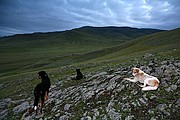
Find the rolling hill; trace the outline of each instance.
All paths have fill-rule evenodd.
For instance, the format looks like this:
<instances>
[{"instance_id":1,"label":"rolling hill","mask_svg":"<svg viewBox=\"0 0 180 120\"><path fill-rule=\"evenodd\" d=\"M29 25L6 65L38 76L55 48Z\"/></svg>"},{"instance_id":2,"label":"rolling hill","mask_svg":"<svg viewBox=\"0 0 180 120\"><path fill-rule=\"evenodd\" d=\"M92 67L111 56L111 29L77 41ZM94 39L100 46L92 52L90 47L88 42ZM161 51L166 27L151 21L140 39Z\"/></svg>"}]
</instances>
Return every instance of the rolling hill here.
<instances>
[{"instance_id":1,"label":"rolling hill","mask_svg":"<svg viewBox=\"0 0 180 120\"><path fill-rule=\"evenodd\" d=\"M96 52L104 48L112 46L126 42L138 37L162 31L163 30L151 29L142 29L126 27L90 27L86 26L86 27L79 28L71 30L59 32L41 33L27 34L17 35L6 37L0 38L0 58L1 56L0 62L1 68L0 72L1 72L0 76L3 75L7 75L4 73L19 72L26 70L29 71L29 69L33 70L40 69L45 66L49 65L51 69L52 67L49 62L53 62L57 60L61 59L62 62L58 62L55 67L57 67L69 64L76 62L77 61L65 59L68 57L75 54L84 53L89 52L87 53L92 53L92 51ZM88 59L89 57L85 56L87 57L82 59ZM79 61L84 61L82 60L76 60ZM46 61L50 59L47 63Z\"/></svg>"},{"instance_id":2,"label":"rolling hill","mask_svg":"<svg viewBox=\"0 0 180 120\"><path fill-rule=\"evenodd\" d=\"M41 117L35 116L34 114L23 117L41 119L61 119L65 118L70 119L85 119L90 117L100 119L104 118L111 119L145 119L174 119L178 117L178 92L179 80L180 40L180 28L167 31L148 29L140 29L125 27L121 28L115 27L107 27L99 28L86 26L84 27L62 32L40 33L17 35L0 38L0 67L0 105L2 106L0 109L0 118L15 119L19 119L33 103L33 89L38 82L36 73L40 70L46 70L51 78L52 86L50 93L50 98L45 106L46 110L44 115ZM130 69L135 66L138 66L142 68L147 72L157 76L161 80L160 88L156 91L148 92L146 93L141 91L137 85L123 80L123 78L131 76ZM82 80L76 81L70 80L75 74L75 68L80 68L85 76ZM95 89L96 94L93 93Z\"/></svg>"},{"instance_id":3,"label":"rolling hill","mask_svg":"<svg viewBox=\"0 0 180 120\"><path fill-rule=\"evenodd\" d=\"M65 69L62 67L70 66L74 65L83 69L90 70L95 70L100 68L105 65L107 67L115 66L120 63L126 62L127 63L144 55L147 53L151 53L155 54L160 57L165 58L170 54L175 58L179 58L179 48L180 28L174 30L166 31L147 29L126 28L108 27L99 28L87 27L82 27L84 28L74 29L69 31L50 33L39 33L23 35L18 35L7 37L1 38L0 43L0 57L1 55L0 63L1 67L0 72L0 82L2 83L6 81L15 81L23 76L30 75L40 70L48 70L53 71L57 74L55 78L62 75L63 76L69 74L74 70L71 68ZM138 33L143 30L142 34L146 34L146 36L139 37L132 40L133 33L131 33L134 30ZM105 39L104 35L101 33L102 31L107 32L114 34L114 32L119 30L118 34L114 35L109 38ZM125 29L126 33L129 29L130 36L122 37L123 29ZM58 74L57 69L62 68L61 67L65 70L63 74ZM119 36L119 40L117 43L117 39Z\"/></svg>"},{"instance_id":4,"label":"rolling hill","mask_svg":"<svg viewBox=\"0 0 180 120\"><path fill-rule=\"evenodd\" d=\"M113 58L117 59L118 57L120 58L124 56L126 57L130 56L134 56L137 57L145 54L146 53L150 53L162 55L163 54L173 53L172 55L175 57L179 58L180 56L179 52L180 44L180 28L177 29L169 31L161 32L162 33L157 33L141 37L129 42L122 44L119 45L114 47L108 48L114 51L108 55L107 53L104 57L102 58L107 60L109 58L111 61Z\"/></svg>"}]
</instances>

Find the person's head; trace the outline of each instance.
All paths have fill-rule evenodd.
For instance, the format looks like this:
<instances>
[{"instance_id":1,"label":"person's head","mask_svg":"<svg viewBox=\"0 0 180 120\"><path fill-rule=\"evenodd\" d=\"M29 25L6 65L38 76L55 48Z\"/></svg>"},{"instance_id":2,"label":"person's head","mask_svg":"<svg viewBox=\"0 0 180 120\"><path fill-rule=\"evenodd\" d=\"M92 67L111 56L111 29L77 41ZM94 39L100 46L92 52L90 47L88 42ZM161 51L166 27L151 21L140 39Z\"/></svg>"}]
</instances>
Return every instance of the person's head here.
<instances>
[{"instance_id":1,"label":"person's head","mask_svg":"<svg viewBox=\"0 0 180 120\"><path fill-rule=\"evenodd\" d=\"M48 77L47 73L45 71L41 71L39 72L38 73L39 77L44 78Z\"/></svg>"}]
</instances>

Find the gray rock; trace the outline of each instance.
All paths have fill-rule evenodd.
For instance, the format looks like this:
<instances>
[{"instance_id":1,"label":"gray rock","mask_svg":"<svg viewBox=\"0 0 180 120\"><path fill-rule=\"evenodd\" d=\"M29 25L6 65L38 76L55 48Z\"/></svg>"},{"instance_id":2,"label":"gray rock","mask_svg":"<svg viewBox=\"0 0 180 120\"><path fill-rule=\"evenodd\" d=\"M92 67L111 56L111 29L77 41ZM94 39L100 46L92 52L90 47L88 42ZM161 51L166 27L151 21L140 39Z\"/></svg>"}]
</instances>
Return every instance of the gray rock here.
<instances>
[{"instance_id":1,"label":"gray rock","mask_svg":"<svg viewBox=\"0 0 180 120\"><path fill-rule=\"evenodd\" d=\"M0 113L0 120L5 120L7 115L8 115L8 109L4 109L6 110L2 110Z\"/></svg>"},{"instance_id":2,"label":"gray rock","mask_svg":"<svg viewBox=\"0 0 180 120\"><path fill-rule=\"evenodd\" d=\"M107 90L111 90L115 88L117 84L116 80L117 80L122 76L117 75L119 76L116 76L111 79L110 80L108 83L108 85Z\"/></svg>"},{"instance_id":3,"label":"gray rock","mask_svg":"<svg viewBox=\"0 0 180 120\"><path fill-rule=\"evenodd\" d=\"M98 110L99 109L94 109L92 110L95 116L99 116L100 114Z\"/></svg>"},{"instance_id":4,"label":"gray rock","mask_svg":"<svg viewBox=\"0 0 180 120\"><path fill-rule=\"evenodd\" d=\"M153 117L149 120L156 120L158 120Z\"/></svg>"},{"instance_id":5,"label":"gray rock","mask_svg":"<svg viewBox=\"0 0 180 120\"><path fill-rule=\"evenodd\" d=\"M124 119L127 120L133 120L134 116L135 115L130 115L132 116L128 116Z\"/></svg>"},{"instance_id":6,"label":"gray rock","mask_svg":"<svg viewBox=\"0 0 180 120\"><path fill-rule=\"evenodd\" d=\"M0 100L0 109L2 109L6 108L11 101L11 98L7 98L7 99Z\"/></svg>"},{"instance_id":7,"label":"gray rock","mask_svg":"<svg viewBox=\"0 0 180 120\"><path fill-rule=\"evenodd\" d=\"M166 81L162 79L160 79L164 81L161 82L161 86L166 87L168 87L168 85Z\"/></svg>"},{"instance_id":8,"label":"gray rock","mask_svg":"<svg viewBox=\"0 0 180 120\"><path fill-rule=\"evenodd\" d=\"M172 85L164 90L168 91L166 92L175 91L177 89L177 85Z\"/></svg>"},{"instance_id":9,"label":"gray rock","mask_svg":"<svg viewBox=\"0 0 180 120\"><path fill-rule=\"evenodd\" d=\"M82 95L82 99L85 101L92 98L95 94L95 90L94 92L93 90L89 88L89 90L87 89L83 89Z\"/></svg>"},{"instance_id":10,"label":"gray rock","mask_svg":"<svg viewBox=\"0 0 180 120\"><path fill-rule=\"evenodd\" d=\"M39 114L35 116L35 119L42 119L44 115L44 113L40 114Z\"/></svg>"},{"instance_id":11,"label":"gray rock","mask_svg":"<svg viewBox=\"0 0 180 120\"><path fill-rule=\"evenodd\" d=\"M122 120L121 115L120 113L113 111L115 110L110 109L108 113L108 114L112 120Z\"/></svg>"},{"instance_id":12,"label":"gray rock","mask_svg":"<svg viewBox=\"0 0 180 120\"><path fill-rule=\"evenodd\" d=\"M177 106L180 107L180 97L176 102Z\"/></svg>"},{"instance_id":13,"label":"gray rock","mask_svg":"<svg viewBox=\"0 0 180 120\"><path fill-rule=\"evenodd\" d=\"M177 85L171 85L171 90L173 90L173 91L177 89Z\"/></svg>"},{"instance_id":14,"label":"gray rock","mask_svg":"<svg viewBox=\"0 0 180 120\"><path fill-rule=\"evenodd\" d=\"M64 112L66 113L64 115L59 117L59 120L69 120L71 115L71 113Z\"/></svg>"},{"instance_id":15,"label":"gray rock","mask_svg":"<svg viewBox=\"0 0 180 120\"><path fill-rule=\"evenodd\" d=\"M148 110L148 113L153 114L154 114L154 110L150 110L152 109Z\"/></svg>"},{"instance_id":16,"label":"gray rock","mask_svg":"<svg viewBox=\"0 0 180 120\"><path fill-rule=\"evenodd\" d=\"M156 98L158 97L154 95L150 97L151 100Z\"/></svg>"},{"instance_id":17,"label":"gray rock","mask_svg":"<svg viewBox=\"0 0 180 120\"><path fill-rule=\"evenodd\" d=\"M118 71L114 73L117 74L121 75L121 72L123 71Z\"/></svg>"},{"instance_id":18,"label":"gray rock","mask_svg":"<svg viewBox=\"0 0 180 120\"><path fill-rule=\"evenodd\" d=\"M178 63L174 63L175 66L179 68L180 68L180 62Z\"/></svg>"},{"instance_id":19,"label":"gray rock","mask_svg":"<svg viewBox=\"0 0 180 120\"><path fill-rule=\"evenodd\" d=\"M89 116L87 116L80 119L81 120L91 120L93 119Z\"/></svg>"},{"instance_id":20,"label":"gray rock","mask_svg":"<svg viewBox=\"0 0 180 120\"><path fill-rule=\"evenodd\" d=\"M160 111L164 111L167 107L167 105L165 104L160 104L155 108L158 109Z\"/></svg>"},{"instance_id":21,"label":"gray rock","mask_svg":"<svg viewBox=\"0 0 180 120\"><path fill-rule=\"evenodd\" d=\"M54 116L58 118L59 116L60 118L60 113L58 113Z\"/></svg>"},{"instance_id":22,"label":"gray rock","mask_svg":"<svg viewBox=\"0 0 180 120\"><path fill-rule=\"evenodd\" d=\"M102 118L102 120L108 120L108 119L106 115L105 114Z\"/></svg>"},{"instance_id":23,"label":"gray rock","mask_svg":"<svg viewBox=\"0 0 180 120\"><path fill-rule=\"evenodd\" d=\"M94 75L88 79L91 80L98 77L109 74L106 72L101 72L101 73Z\"/></svg>"},{"instance_id":24,"label":"gray rock","mask_svg":"<svg viewBox=\"0 0 180 120\"><path fill-rule=\"evenodd\" d=\"M143 98L139 98L139 101L144 104L148 104L147 103Z\"/></svg>"},{"instance_id":25,"label":"gray rock","mask_svg":"<svg viewBox=\"0 0 180 120\"><path fill-rule=\"evenodd\" d=\"M28 111L26 112L22 115L21 120L34 120L35 118L35 113L31 115L30 115Z\"/></svg>"},{"instance_id":26,"label":"gray rock","mask_svg":"<svg viewBox=\"0 0 180 120\"><path fill-rule=\"evenodd\" d=\"M169 92L171 91L171 87L169 87L165 89L168 93Z\"/></svg>"},{"instance_id":27,"label":"gray rock","mask_svg":"<svg viewBox=\"0 0 180 120\"><path fill-rule=\"evenodd\" d=\"M29 102L24 102L19 105L13 108L13 112L16 114L24 111L24 110L28 110L26 109L30 108Z\"/></svg>"},{"instance_id":28,"label":"gray rock","mask_svg":"<svg viewBox=\"0 0 180 120\"><path fill-rule=\"evenodd\" d=\"M121 107L122 111L123 111L127 112L125 111L131 111L131 107L129 103L124 103L126 104L122 104L122 109Z\"/></svg>"},{"instance_id":29,"label":"gray rock","mask_svg":"<svg viewBox=\"0 0 180 120\"><path fill-rule=\"evenodd\" d=\"M161 64L163 65L167 65L168 63L168 61L162 61Z\"/></svg>"},{"instance_id":30,"label":"gray rock","mask_svg":"<svg viewBox=\"0 0 180 120\"><path fill-rule=\"evenodd\" d=\"M67 104L64 106L64 110L67 111L70 109L71 105L72 104Z\"/></svg>"},{"instance_id":31,"label":"gray rock","mask_svg":"<svg viewBox=\"0 0 180 120\"><path fill-rule=\"evenodd\" d=\"M116 75L107 75L107 79L110 79L114 77Z\"/></svg>"},{"instance_id":32,"label":"gray rock","mask_svg":"<svg viewBox=\"0 0 180 120\"><path fill-rule=\"evenodd\" d=\"M119 85L121 84L117 85L117 89L113 90L118 93L122 91L125 87L125 85Z\"/></svg>"}]
</instances>

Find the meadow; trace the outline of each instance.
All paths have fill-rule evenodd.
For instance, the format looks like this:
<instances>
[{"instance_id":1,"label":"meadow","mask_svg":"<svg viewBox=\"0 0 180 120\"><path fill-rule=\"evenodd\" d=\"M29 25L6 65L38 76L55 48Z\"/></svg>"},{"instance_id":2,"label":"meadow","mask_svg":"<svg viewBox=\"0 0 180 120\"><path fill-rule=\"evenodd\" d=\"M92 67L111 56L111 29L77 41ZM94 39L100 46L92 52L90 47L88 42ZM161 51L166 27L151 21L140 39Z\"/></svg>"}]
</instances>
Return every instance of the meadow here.
<instances>
[{"instance_id":1,"label":"meadow","mask_svg":"<svg viewBox=\"0 0 180 120\"><path fill-rule=\"evenodd\" d=\"M35 85L39 82L36 77L38 71L43 70L47 71L51 78L52 82L56 81L60 78L74 74L76 68L81 68L83 72L87 73L91 71L98 71L102 69L106 69L116 67L120 64L126 63L130 64L132 60L137 59L147 53L153 53L161 59L163 59L169 56L179 59L180 55L179 53L180 43L180 29L169 31L164 31L149 29L119 28L108 27L103 28L83 27L84 28L75 29L68 31L61 32L43 33L26 34L22 35L17 35L6 37L1 38L0 43L0 67L1 65L0 74L0 95L1 93L0 99L11 97L16 99L21 92L26 94L31 93Z\"/></svg>"}]
</instances>

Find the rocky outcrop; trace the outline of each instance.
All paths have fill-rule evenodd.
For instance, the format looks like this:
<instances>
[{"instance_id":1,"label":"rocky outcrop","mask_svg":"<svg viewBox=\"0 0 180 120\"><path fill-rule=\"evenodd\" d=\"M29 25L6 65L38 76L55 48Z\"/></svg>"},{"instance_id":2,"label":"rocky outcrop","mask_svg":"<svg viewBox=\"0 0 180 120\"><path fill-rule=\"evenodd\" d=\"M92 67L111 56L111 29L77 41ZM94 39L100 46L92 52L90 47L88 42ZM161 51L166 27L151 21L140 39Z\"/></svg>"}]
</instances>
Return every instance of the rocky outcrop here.
<instances>
[{"instance_id":1,"label":"rocky outcrop","mask_svg":"<svg viewBox=\"0 0 180 120\"><path fill-rule=\"evenodd\" d=\"M145 64L136 63L129 66L122 66L118 68L112 68L106 71L103 71L96 74L87 74L84 79L75 81L70 79L70 77L59 79L56 84L52 85L49 95L49 100L45 102L45 107L44 114L38 117L33 114L29 115L26 111L23 119L34 119L38 118L60 120L72 119L89 120L95 120L99 119L106 120L112 119L113 120L122 120L145 119L149 120L168 119L177 119L180 115L179 111L180 105L179 91L180 77L180 62L175 60L170 60L158 61L154 59L149 61ZM124 80L125 77L131 77L131 67L137 66L147 73L155 76L161 81L160 86L157 91L153 91L143 92L139 86L135 83ZM14 114L24 111L29 108L29 103L23 101L22 103L14 107L13 110ZM8 104L4 102L0 102L1 105ZM2 111L2 113L7 113L7 111ZM149 57L149 55L143 57Z\"/></svg>"}]
</instances>

